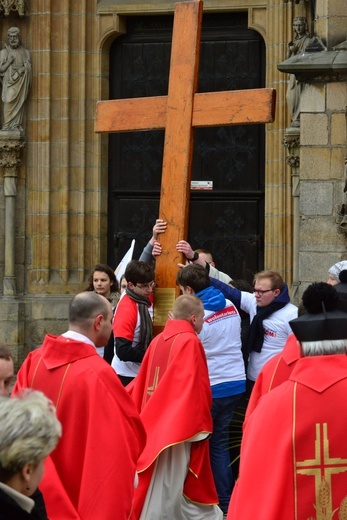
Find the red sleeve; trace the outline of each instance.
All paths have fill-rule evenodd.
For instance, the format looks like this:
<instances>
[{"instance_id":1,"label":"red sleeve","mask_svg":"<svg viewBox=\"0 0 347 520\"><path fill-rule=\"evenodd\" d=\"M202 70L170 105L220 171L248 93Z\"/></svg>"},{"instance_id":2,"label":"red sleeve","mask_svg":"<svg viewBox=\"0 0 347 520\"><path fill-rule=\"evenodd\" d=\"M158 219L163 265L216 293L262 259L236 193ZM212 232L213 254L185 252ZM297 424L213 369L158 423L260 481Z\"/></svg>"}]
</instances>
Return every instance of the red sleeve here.
<instances>
[{"instance_id":1,"label":"red sleeve","mask_svg":"<svg viewBox=\"0 0 347 520\"><path fill-rule=\"evenodd\" d=\"M120 337L133 341L138 317L138 311L136 303L132 300L126 295L118 303L113 323L113 333L115 338Z\"/></svg>"},{"instance_id":2,"label":"red sleeve","mask_svg":"<svg viewBox=\"0 0 347 520\"><path fill-rule=\"evenodd\" d=\"M31 387L31 378L29 375L32 363L36 358L36 364L39 359L38 355L40 348L29 353L19 370L17 374L16 380L12 392L12 396L22 392L26 388Z\"/></svg>"}]
</instances>

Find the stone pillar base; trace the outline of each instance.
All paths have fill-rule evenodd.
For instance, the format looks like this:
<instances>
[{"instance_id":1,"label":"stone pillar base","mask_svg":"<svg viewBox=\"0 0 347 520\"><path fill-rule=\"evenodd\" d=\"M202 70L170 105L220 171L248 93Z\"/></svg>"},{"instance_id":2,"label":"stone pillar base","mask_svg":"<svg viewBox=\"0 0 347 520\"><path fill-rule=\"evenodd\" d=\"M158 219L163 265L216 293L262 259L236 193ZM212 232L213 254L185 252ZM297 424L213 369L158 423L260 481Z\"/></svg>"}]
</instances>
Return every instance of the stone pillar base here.
<instances>
[{"instance_id":1,"label":"stone pillar base","mask_svg":"<svg viewBox=\"0 0 347 520\"><path fill-rule=\"evenodd\" d=\"M4 296L14 296L16 293L16 281L14 275L13 277L9 276L5 276L3 280L3 292Z\"/></svg>"}]
</instances>

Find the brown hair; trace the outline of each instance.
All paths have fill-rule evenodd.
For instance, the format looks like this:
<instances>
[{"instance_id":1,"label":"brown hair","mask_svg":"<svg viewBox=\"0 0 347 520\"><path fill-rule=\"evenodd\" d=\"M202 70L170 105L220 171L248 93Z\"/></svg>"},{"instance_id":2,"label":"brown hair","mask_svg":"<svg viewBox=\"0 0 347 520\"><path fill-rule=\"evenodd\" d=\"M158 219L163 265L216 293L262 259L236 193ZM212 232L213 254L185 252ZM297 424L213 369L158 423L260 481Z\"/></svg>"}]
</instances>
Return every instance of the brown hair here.
<instances>
[{"instance_id":1,"label":"brown hair","mask_svg":"<svg viewBox=\"0 0 347 520\"><path fill-rule=\"evenodd\" d=\"M0 341L0 359L4 359L9 361L14 359L13 358L10 349L8 348L4 342Z\"/></svg>"},{"instance_id":2,"label":"brown hair","mask_svg":"<svg viewBox=\"0 0 347 520\"><path fill-rule=\"evenodd\" d=\"M195 293L198 293L204 289L210 286L210 281L209 276L205 268L200 265L191 264L181 269L178 273L176 280L176 284L181 286L185 288L188 286L192 288Z\"/></svg>"},{"instance_id":3,"label":"brown hair","mask_svg":"<svg viewBox=\"0 0 347 520\"><path fill-rule=\"evenodd\" d=\"M110 287L111 294L113 292L118 292L119 290L118 282L114 272L112 268L105 264L96 264L92 272L89 276L88 281L89 284L85 291L94 291L93 280L94 273L98 271L99 272L103 272L108 275L112 283Z\"/></svg>"},{"instance_id":4,"label":"brown hair","mask_svg":"<svg viewBox=\"0 0 347 520\"><path fill-rule=\"evenodd\" d=\"M271 281L271 286L272 290L273 290L277 289L282 290L284 286L284 282L281 276L277 271L269 270L264 270L255 274L254 277L253 284L255 284L257 280L268 279Z\"/></svg>"}]
</instances>

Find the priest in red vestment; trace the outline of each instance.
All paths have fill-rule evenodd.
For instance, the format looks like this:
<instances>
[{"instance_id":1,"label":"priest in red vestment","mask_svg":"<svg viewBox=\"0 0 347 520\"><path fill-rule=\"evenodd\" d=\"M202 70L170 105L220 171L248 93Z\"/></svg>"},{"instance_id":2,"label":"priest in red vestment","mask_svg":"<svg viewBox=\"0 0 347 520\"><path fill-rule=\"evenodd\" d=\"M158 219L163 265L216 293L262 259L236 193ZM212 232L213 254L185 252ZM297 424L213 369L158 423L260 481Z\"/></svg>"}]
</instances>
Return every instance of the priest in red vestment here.
<instances>
[{"instance_id":1,"label":"priest in red vestment","mask_svg":"<svg viewBox=\"0 0 347 520\"><path fill-rule=\"evenodd\" d=\"M46 335L42 347L30 353L19 371L14 393L24 388L31 387L42 391L54 402L63 430L62 438L46 464L46 471L40 488L44 496L49 520L127 520L132 518L134 488L137 462L145 443L145 433L138 412L113 369L97 354L96 347L106 344L111 332L112 310L110 303L104 297L92 292L75 295L69 307L69 331L58 337Z\"/></svg>"},{"instance_id":2,"label":"priest in red vestment","mask_svg":"<svg viewBox=\"0 0 347 520\"><path fill-rule=\"evenodd\" d=\"M147 435L147 444L138 461L139 485L135 492L135 515L142 520L149 518L153 520L218 519L222 518L222 512L217 505L218 500L210 465L208 439L212 431L212 421L210 411L212 400L205 353L197 334L202 329L204 312L201 300L192 295L185 295L177 298L174 305L173 314L174 319L168 321L162 333L155 337L148 348L137 377L128 387L142 419Z\"/></svg>"},{"instance_id":3,"label":"priest in red vestment","mask_svg":"<svg viewBox=\"0 0 347 520\"><path fill-rule=\"evenodd\" d=\"M262 397L256 408L246 421L241 449L240 474L230 502L227 519L232 520L329 520L347 518L347 445L346 441L347 391L347 314L337 309L338 297L334 287L319 282L308 287L303 295L303 303L308 313L290 322L291 328L301 344L303 357L298 360L288 380Z\"/></svg>"},{"instance_id":4,"label":"priest in red vestment","mask_svg":"<svg viewBox=\"0 0 347 520\"><path fill-rule=\"evenodd\" d=\"M294 334L290 334L282 351L268 361L263 367L258 375L252 390L247 407L245 416L245 420L247 420L249 416L254 410L263 395L269 392L288 379L297 362L302 357L300 344Z\"/></svg>"}]
</instances>

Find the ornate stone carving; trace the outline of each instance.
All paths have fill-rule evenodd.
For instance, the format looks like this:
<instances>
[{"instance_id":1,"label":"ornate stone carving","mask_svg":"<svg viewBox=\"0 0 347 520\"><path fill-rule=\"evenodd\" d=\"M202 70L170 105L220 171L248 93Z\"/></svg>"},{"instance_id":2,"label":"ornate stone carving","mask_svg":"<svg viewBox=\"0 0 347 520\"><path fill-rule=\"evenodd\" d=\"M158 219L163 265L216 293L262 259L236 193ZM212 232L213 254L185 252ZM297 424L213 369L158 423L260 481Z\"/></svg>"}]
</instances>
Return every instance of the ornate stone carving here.
<instances>
[{"instance_id":1,"label":"ornate stone carving","mask_svg":"<svg viewBox=\"0 0 347 520\"><path fill-rule=\"evenodd\" d=\"M21 163L21 153L25 146L25 139L23 133L18 132L16 137L13 132L8 132L0 131L0 165L4 172L4 177L17 177L18 173L18 169Z\"/></svg>"},{"instance_id":2,"label":"ornate stone carving","mask_svg":"<svg viewBox=\"0 0 347 520\"><path fill-rule=\"evenodd\" d=\"M300 198L300 129L291 127L285 130L285 135L282 141L283 145L288 149L288 154L286 161L291 169L293 207L293 271L292 294L293 301L297 301L300 282L299 279L299 238L300 228L299 230L300 216L299 204Z\"/></svg>"},{"instance_id":3,"label":"ornate stone carving","mask_svg":"<svg viewBox=\"0 0 347 520\"><path fill-rule=\"evenodd\" d=\"M287 164L292 168L298 168L300 165L300 160L299 156L289 155L286 160Z\"/></svg>"},{"instance_id":4,"label":"ornate stone carving","mask_svg":"<svg viewBox=\"0 0 347 520\"><path fill-rule=\"evenodd\" d=\"M301 136L297 135L286 134L284 138L282 140L283 145L288 148L294 148L299 146L300 144L300 137Z\"/></svg>"},{"instance_id":5,"label":"ornate stone carving","mask_svg":"<svg viewBox=\"0 0 347 520\"><path fill-rule=\"evenodd\" d=\"M0 13L2 14L6 17L11 15L12 14L17 14L21 17L27 16L28 14L28 1L26 0L0 0Z\"/></svg>"},{"instance_id":6,"label":"ornate stone carving","mask_svg":"<svg viewBox=\"0 0 347 520\"><path fill-rule=\"evenodd\" d=\"M21 17L27 16L28 14L28 1L26 0L0 0L0 13L2 14L6 17L10 16L12 14L17 14Z\"/></svg>"}]
</instances>

